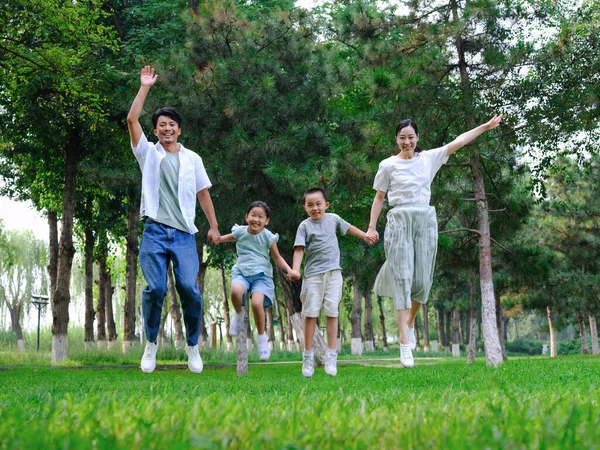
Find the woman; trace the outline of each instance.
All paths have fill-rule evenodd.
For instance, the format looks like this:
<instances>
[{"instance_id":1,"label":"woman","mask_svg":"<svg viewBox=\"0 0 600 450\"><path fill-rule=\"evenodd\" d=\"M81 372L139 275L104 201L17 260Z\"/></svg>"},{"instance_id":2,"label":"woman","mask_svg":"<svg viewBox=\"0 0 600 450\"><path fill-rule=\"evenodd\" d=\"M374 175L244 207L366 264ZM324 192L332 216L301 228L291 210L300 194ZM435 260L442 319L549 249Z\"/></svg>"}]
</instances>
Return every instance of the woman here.
<instances>
[{"instance_id":1,"label":"woman","mask_svg":"<svg viewBox=\"0 0 600 450\"><path fill-rule=\"evenodd\" d=\"M413 367L414 361L411 349L415 349L414 322L421 305L427 302L432 282L437 246L437 222L434 208L429 205L432 181L439 168L448 161L448 157L486 131L497 128L503 115L495 115L490 121L462 134L444 147L423 152L416 146L419 138L417 126L412 120L404 120L397 125L396 137L399 153L381 162L374 183L376 194L372 205L367 236L374 244L379 238L376 225L387 192L389 205L393 207L388 213L385 234L385 246L386 260L375 281L374 290L377 295L392 297L400 333L400 362L406 368Z\"/></svg>"}]
</instances>

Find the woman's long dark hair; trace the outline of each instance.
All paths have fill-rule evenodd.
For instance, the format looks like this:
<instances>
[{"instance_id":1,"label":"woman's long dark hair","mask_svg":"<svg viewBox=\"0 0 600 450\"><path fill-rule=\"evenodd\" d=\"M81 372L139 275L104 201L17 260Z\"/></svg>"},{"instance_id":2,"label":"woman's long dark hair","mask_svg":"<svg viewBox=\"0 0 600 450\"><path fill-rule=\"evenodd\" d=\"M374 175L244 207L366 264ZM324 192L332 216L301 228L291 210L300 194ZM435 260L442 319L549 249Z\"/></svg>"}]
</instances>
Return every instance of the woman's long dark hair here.
<instances>
[{"instance_id":1,"label":"woman's long dark hair","mask_svg":"<svg viewBox=\"0 0 600 450\"><path fill-rule=\"evenodd\" d=\"M397 123L395 136L396 138L402 129L410 126L411 127L415 130L416 135L418 136L418 128L415 122L409 119L401 120L398 124ZM419 153L424 150L417 146L415 148L415 153Z\"/></svg>"}]
</instances>

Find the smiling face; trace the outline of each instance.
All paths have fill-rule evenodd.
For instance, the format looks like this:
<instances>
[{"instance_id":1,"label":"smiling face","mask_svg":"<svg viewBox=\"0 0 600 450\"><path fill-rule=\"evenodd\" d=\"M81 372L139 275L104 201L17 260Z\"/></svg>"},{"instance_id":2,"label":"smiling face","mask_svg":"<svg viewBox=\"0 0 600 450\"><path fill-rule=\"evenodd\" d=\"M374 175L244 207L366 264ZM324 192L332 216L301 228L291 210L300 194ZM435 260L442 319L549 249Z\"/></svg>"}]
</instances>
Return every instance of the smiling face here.
<instances>
[{"instance_id":1,"label":"smiling face","mask_svg":"<svg viewBox=\"0 0 600 450\"><path fill-rule=\"evenodd\" d=\"M248 232L251 234L256 234L260 233L269 222L265 209L259 206L257 206L250 209L245 218L248 225Z\"/></svg>"},{"instance_id":2,"label":"smiling face","mask_svg":"<svg viewBox=\"0 0 600 450\"><path fill-rule=\"evenodd\" d=\"M400 130L396 136L396 141L400 152L398 156L403 157L410 157L414 156L414 152L419 138L415 130L412 126L406 126Z\"/></svg>"},{"instance_id":3,"label":"smiling face","mask_svg":"<svg viewBox=\"0 0 600 450\"><path fill-rule=\"evenodd\" d=\"M163 147L171 145L177 143L178 138L181 133L181 129L178 124L174 119L166 115L162 115L157 118L156 128L153 133L158 137L159 141Z\"/></svg>"},{"instance_id":4,"label":"smiling face","mask_svg":"<svg viewBox=\"0 0 600 450\"><path fill-rule=\"evenodd\" d=\"M311 219L315 220L319 220L323 219L326 211L329 206L329 204L325 199L321 192L314 192L306 195L303 207Z\"/></svg>"}]
</instances>

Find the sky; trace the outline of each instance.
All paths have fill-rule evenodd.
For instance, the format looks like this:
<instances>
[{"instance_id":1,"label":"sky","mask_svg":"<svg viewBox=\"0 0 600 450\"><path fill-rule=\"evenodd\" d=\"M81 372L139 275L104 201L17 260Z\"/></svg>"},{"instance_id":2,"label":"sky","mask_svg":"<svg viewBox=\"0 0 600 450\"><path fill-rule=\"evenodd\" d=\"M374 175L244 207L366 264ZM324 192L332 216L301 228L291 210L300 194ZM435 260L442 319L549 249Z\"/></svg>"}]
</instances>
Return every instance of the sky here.
<instances>
[{"instance_id":1,"label":"sky","mask_svg":"<svg viewBox=\"0 0 600 450\"><path fill-rule=\"evenodd\" d=\"M30 202L16 202L7 197L0 196L0 218L4 223L4 228L8 230L21 230L28 229L32 230L37 239L48 241L48 225L46 219L39 213L35 210Z\"/></svg>"}]
</instances>

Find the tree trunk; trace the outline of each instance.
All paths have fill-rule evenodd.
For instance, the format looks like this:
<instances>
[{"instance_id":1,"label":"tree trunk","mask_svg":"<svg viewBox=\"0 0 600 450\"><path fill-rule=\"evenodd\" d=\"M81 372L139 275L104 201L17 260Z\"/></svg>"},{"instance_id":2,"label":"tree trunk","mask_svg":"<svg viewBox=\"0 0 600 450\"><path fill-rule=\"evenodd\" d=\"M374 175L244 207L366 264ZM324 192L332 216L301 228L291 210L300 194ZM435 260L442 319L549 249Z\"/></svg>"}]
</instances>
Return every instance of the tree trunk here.
<instances>
[{"instance_id":1,"label":"tree trunk","mask_svg":"<svg viewBox=\"0 0 600 450\"><path fill-rule=\"evenodd\" d=\"M416 346L416 350L419 350L420 348L420 332L419 321L419 317L418 314L415 318L414 326L415 340Z\"/></svg>"},{"instance_id":2,"label":"tree trunk","mask_svg":"<svg viewBox=\"0 0 600 450\"><path fill-rule=\"evenodd\" d=\"M268 342L270 350L273 350L275 343L274 321L273 316L273 308L272 306L265 309L265 313L267 329Z\"/></svg>"},{"instance_id":3,"label":"tree trunk","mask_svg":"<svg viewBox=\"0 0 600 450\"><path fill-rule=\"evenodd\" d=\"M58 362L68 359L68 343L67 338L69 319L70 287L72 263L75 252L72 238L76 190L77 170L80 154L80 139L76 134L72 134L65 150L65 180L63 194L63 207L61 217L61 231L58 249L56 281L56 285L51 298L53 319L52 336L52 362Z\"/></svg>"},{"instance_id":4,"label":"tree trunk","mask_svg":"<svg viewBox=\"0 0 600 450\"><path fill-rule=\"evenodd\" d=\"M22 328L20 321L21 321L22 304L21 304L19 299L13 296L12 304L8 303L7 306L9 310L11 320L11 324L16 336L18 348L20 352L24 352L24 342Z\"/></svg>"},{"instance_id":5,"label":"tree trunk","mask_svg":"<svg viewBox=\"0 0 600 450\"><path fill-rule=\"evenodd\" d=\"M381 326L382 334L382 344L384 352L390 351L389 350L387 339L385 323L385 318L383 310L382 301L382 297L378 295L377 299L380 313L379 317Z\"/></svg>"},{"instance_id":6,"label":"tree trunk","mask_svg":"<svg viewBox=\"0 0 600 450\"><path fill-rule=\"evenodd\" d=\"M233 346L232 338L229 334L230 324L230 312L228 300L228 290L225 273L225 269L222 265L220 269L222 282L223 291L222 289L223 297L222 303L224 323L226 332L226 347L227 351L231 350Z\"/></svg>"},{"instance_id":7,"label":"tree trunk","mask_svg":"<svg viewBox=\"0 0 600 450\"><path fill-rule=\"evenodd\" d=\"M292 327L289 311L286 306L287 329L287 350L290 351L294 351L295 349L295 345L293 333L293 325Z\"/></svg>"},{"instance_id":8,"label":"tree trunk","mask_svg":"<svg viewBox=\"0 0 600 450\"><path fill-rule=\"evenodd\" d=\"M443 309L440 307L436 309L437 314L439 346L441 348L445 348L446 344L445 329L445 325L444 321L445 315Z\"/></svg>"},{"instance_id":9,"label":"tree trunk","mask_svg":"<svg viewBox=\"0 0 600 450\"><path fill-rule=\"evenodd\" d=\"M138 234L139 210L140 202L139 193L137 188L131 188L129 195L130 201L128 209L128 231L126 239L126 274L124 314L123 351L125 352L134 345L134 342L138 341L135 334L136 317L137 271L139 247Z\"/></svg>"},{"instance_id":10,"label":"tree trunk","mask_svg":"<svg viewBox=\"0 0 600 450\"><path fill-rule=\"evenodd\" d=\"M169 344L169 340L166 331L166 326L167 320L169 313L169 302L164 302L163 307L161 313L161 317L159 325L159 336L161 339L161 347L165 347Z\"/></svg>"},{"instance_id":11,"label":"tree trunk","mask_svg":"<svg viewBox=\"0 0 600 450\"><path fill-rule=\"evenodd\" d=\"M473 150L470 155L470 163L473 185L473 191L477 209L479 259L481 295L482 299L482 317L486 362L488 366L495 366L503 363L503 356L495 320L496 314L491 257L491 240L489 222L489 213L481 164L481 157L479 151ZM465 54L465 44L460 31L457 32L455 44L457 51L462 90L465 102L469 106L473 106L472 95ZM457 3L452 1L452 13L454 22L459 22ZM469 129L475 128L476 124L474 116L470 114L467 118L467 124Z\"/></svg>"},{"instance_id":12,"label":"tree trunk","mask_svg":"<svg viewBox=\"0 0 600 450\"><path fill-rule=\"evenodd\" d=\"M106 269L106 254L100 254L98 261L98 298L96 311L97 317L97 346L99 349L103 349L107 347L106 338L106 309L105 305L106 299L106 279L105 275Z\"/></svg>"},{"instance_id":13,"label":"tree trunk","mask_svg":"<svg viewBox=\"0 0 600 450\"><path fill-rule=\"evenodd\" d=\"M503 311L500 303L499 296L495 296L495 305L496 319L496 323L500 346L502 354L503 361L507 361L507 356L505 344L505 323Z\"/></svg>"},{"instance_id":14,"label":"tree trunk","mask_svg":"<svg viewBox=\"0 0 600 450\"><path fill-rule=\"evenodd\" d=\"M49 259L48 272L50 280L50 296L53 296L56 289L57 278L58 262L58 224L57 213L52 210L47 210L49 230Z\"/></svg>"},{"instance_id":15,"label":"tree trunk","mask_svg":"<svg viewBox=\"0 0 600 450\"><path fill-rule=\"evenodd\" d=\"M94 318L95 314L93 300L93 266L94 234L91 227L87 226L85 229L85 309L85 323L84 327L85 331L85 347L86 349L94 347Z\"/></svg>"},{"instance_id":16,"label":"tree trunk","mask_svg":"<svg viewBox=\"0 0 600 450\"><path fill-rule=\"evenodd\" d=\"M168 276L168 289L170 301L171 313L172 320L175 330L175 349L183 349L186 342L182 324L182 315L179 302L178 301L175 285L174 276L171 263L169 263L167 272Z\"/></svg>"},{"instance_id":17,"label":"tree trunk","mask_svg":"<svg viewBox=\"0 0 600 450\"><path fill-rule=\"evenodd\" d=\"M199 265L199 270L197 278L198 287L201 294L204 300L204 292L206 272L208 267L208 263L204 262L203 259L204 244L200 237L199 232L195 236L195 241L198 255ZM205 310L204 306L205 302L203 301L202 304L203 306L201 316L201 323L200 332L199 347L202 347L203 343L207 342L208 336L208 332L206 327L205 314Z\"/></svg>"},{"instance_id":18,"label":"tree trunk","mask_svg":"<svg viewBox=\"0 0 600 450\"><path fill-rule=\"evenodd\" d=\"M105 306L106 320L108 336L108 348L114 348L116 344L117 340L116 326L114 318L113 298L114 292L114 288L112 284L112 280L110 268L109 269L107 265L105 275L105 297L106 295Z\"/></svg>"},{"instance_id":19,"label":"tree trunk","mask_svg":"<svg viewBox=\"0 0 600 450\"><path fill-rule=\"evenodd\" d=\"M422 305L423 319L423 346L424 352L429 352L430 348L429 339L429 325L428 312L428 308L427 304Z\"/></svg>"},{"instance_id":20,"label":"tree trunk","mask_svg":"<svg viewBox=\"0 0 600 450\"><path fill-rule=\"evenodd\" d=\"M278 325L280 337L280 349L283 350L285 349L285 343L286 339L285 330L282 317L281 310L279 303L277 294L277 290L275 288L274 293L274 304Z\"/></svg>"},{"instance_id":21,"label":"tree trunk","mask_svg":"<svg viewBox=\"0 0 600 450\"><path fill-rule=\"evenodd\" d=\"M353 276L354 298L353 308L351 316L351 351L352 355L362 355L363 351L362 335L361 330L362 306L362 293L360 289L356 272Z\"/></svg>"},{"instance_id":22,"label":"tree trunk","mask_svg":"<svg viewBox=\"0 0 600 450\"><path fill-rule=\"evenodd\" d=\"M475 362L476 356L476 336L477 320L476 297L476 286L475 273L472 273L470 279L470 298L469 321L469 338L467 350L467 363L470 364Z\"/></svg>"},{"instance_id":23,"label":"tree trunk","mask_svg":"<svg viewBox=\"0 0 600 450\"><path fill-rule=\"evenodd\" d=\"M246 338L247 346L248 351L252 351L254 348L253 332L250 324L250 320L248 317L247 324L247 334ZM247 302L250 306L246 308L248 312L248 316L251 308L251 299L246 298Z\"/></svg>"},{"instance_id":24,"label":"tree trunk","mask_svg":"<svg viewBox=\"0 0 600 450\"><path fill-rule=\"evenodd\" d=\"M550 349L551 357L557 357L557 340L553 322L552 310L550 306L547 306L547 313L549 329L550 339Z\"/></svg>"},{"instance_id":25,"label":"tree trunk","mask_svg":"<svg viewBox=\"0 0 600 450\"><path fill-rule=\"evenodd\" d=\"M460 319L460 313L456 307L452 313L452 334L453 338L452 349L452 356L456 357L460 357L460 345L459 341L460 337L459 331Z\"/></svg>"},{"instance_id":26,"label":"tree trunk","mask_svg":"<svg viewBox=\"0 0 600 450\"><path fill-rule=\"evenodd\" d=\"M595 356L596 355L600 354L600 349L598 341L598 337L596 321L595 317L593 314L589 313L590 333L590 335L592 343L592 352Z\"/></svg>"},{"instance_id":27,"label":"tree trunk","mask_svg":"<svg viewBox=\"0 0 600 450\"><path fill-rule=\"evenodd\" d=\"M446 309L445 314L445 323L446 327L445 334L446 342L444 347L445 353L450 354L451 352L451 341L453 337L452 334L452 327L453 323L452 318L452 311Z\"/></svg>"},{"instance_id":28,"label":"tree trunk","mask_svg":"<svg viewBox=\"0 0 600 450\"><path fill-rule=\"evenodd\" d=\"M247 337L247 330L249 318L248 309L249 311L249 302L246 302L246 306L241 308L244 320L236 339L236 371L238 376L246 376L248 373L248 360Z\"/></svg>"},{"instance_id":29,"label":"tree trunk","mask_svg":"<svg viewBox=\"0 0 600 450\"><path fill-rule=\"evenodd\" d=\"M584 354L590 354L590 351L587 342L586 329L583 311L578 311L578 318L580 330L581 344L581 353Z\"/></svg>"},{"instance_id":30,"label":"tree trunk","mask_svg":"<svg viewBox=\"0 0 600 450\"><path fill-rule=\"evenodd\" d=\"M303 319L301 314L302 310L302 304L300 300L300 295L302 284L301 282L293 282L289 280L281 269L277 268L277 273L278 279L282 287L286 309L288 314L288 350L289 348L290 336L294 336L289 329L290 325L295 332L302 348L305 348L304 341L304 326ZM324 364L327 347L323 338L318 329L315 329L313 340L313 350L317 363Z\"/></svg>"},{"instance_id":31,"label":"tree trunk","mask_svg":"<svg viewBox=\"0 0 600 450\"><path fill-rule=\"evenodd\" d=\"M367 290L364 294L365 302L365 319L364 326L365 346L365 350L371 352L375 351L374 344L373 332L372 313L372 295L371 290Z\"/></svg>"}]
</instances>

